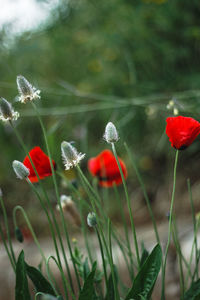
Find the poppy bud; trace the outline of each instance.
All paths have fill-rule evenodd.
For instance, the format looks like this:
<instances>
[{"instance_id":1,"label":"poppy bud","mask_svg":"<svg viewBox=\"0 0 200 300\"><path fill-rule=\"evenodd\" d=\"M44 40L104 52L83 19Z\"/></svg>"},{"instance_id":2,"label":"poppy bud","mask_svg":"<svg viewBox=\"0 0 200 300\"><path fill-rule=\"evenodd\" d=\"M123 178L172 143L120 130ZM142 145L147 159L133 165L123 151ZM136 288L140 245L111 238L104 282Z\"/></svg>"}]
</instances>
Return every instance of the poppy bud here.
<instances>
[{"instance_id":1,"label":"poppy bud","mask_svg":"<svg viewBox=\"0 0 200 300\"><path fill-rule=\"evenodd\" d=\"M107 143L114 143L118 141L119 140L118 133L115 126L112 122L109 122L106 126L104 136L103 136Z\"/></svg>"},{"instance_id":2,"label":"poppy bud","mask_svg":"<svg viewBox=\"0 0 200 300\"><path fill-rule=\"evenodd\" d=\"M27 177L28 177L30 173L28 168L22 163L20 161L14 160L12 164L12 165L17 177L20 179L27 179Z\"/></svg>"},{"instance_id":3,"label":"poppy bud","mask_svg":"<svg viewBox=\"0 0 200 300\"><path fill-rule=\"evenodd\" d=\"M23 103L27 103L28 102L36 99L40 99L40 90L36 90L36 88L31 85L26 78L21 75L20 75L18 76L17 77L17 85L19 93L20 94L19 101Z\"/></svg>"},{"instance_id":4,"label":"poppy bud","mask_svg":"<svg viewBox=\"0 0 200 300\"><path fill-rule=\"evenodd\" d=\"M92 212L88 214L87 218L87 222L88 226L93 227L95 227L97 225L96 214L93 212Z\"/></svg>"},{"instance_id":5,"label":"poppy bud","mask_svg":"<svg viewBox=\"0 0 200 300\"><path fill-rule=\"evenodd\" d=\"M19 118L19 114L18 112L14 112L14 111L11 104L6 100L6 99L2 98L0 100L0 118L1 120L7 122L5 121L13 120L17 120L18 116Z\"/></svg>"},{"instance_id":6,"label":"poppy bud","mask_svg":"<svg viewBox=\"0 0 200 300\"><path fill-rule=\"evenodd\" d=\"M23 243L24 239L23 235L19 227L16 227L15 230L15 235L17 240L21 243Z\"/></svg>"},{"instance_id":7,"label":"poppy bud","mask_svg":"<svg viewBox=\"0 0 200 300\"><path fill-rule=\"evenodd\" d=\"M64 140L61 144L61 152L63 160L65 167L66 170L68 170L73 167L75 166L84 158L85 154L79 153L78 152L75 147L74 147L69 143L65 141Z\"/></svg>"}]
</instances>

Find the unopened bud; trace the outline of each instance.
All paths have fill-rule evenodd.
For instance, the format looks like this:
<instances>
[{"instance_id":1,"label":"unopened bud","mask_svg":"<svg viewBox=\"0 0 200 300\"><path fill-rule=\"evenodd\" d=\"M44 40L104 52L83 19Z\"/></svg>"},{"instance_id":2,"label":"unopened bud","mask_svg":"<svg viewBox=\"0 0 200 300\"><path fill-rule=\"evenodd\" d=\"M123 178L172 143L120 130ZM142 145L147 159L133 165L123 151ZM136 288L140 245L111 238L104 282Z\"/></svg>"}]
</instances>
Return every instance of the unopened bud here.
<instances>
[{"instance_id":1,"label":"unopened bud","mask_svg":"<svg viewBox=\"0 0 200 300\"><path fill-rule=\"evenodd\" d=\"M23 243L24 239L23 235L19 227L16 227L15 230L15 235L17 240L21 243Z\"/></svg>"},{"instance_id":2,"label":"unopened bud","mask_svg":"<svg viewBox=\"0 0 200 300\"><path fill-rule=\"evenodd\" d=\"M60 199L60 203L63 210L66 211L73 220L76 225L79 226L81 225L81 221L80 216L78 212L75 204L72 200L71 196L61 195ZM58 210L60 210L60 207L57 203L56 208Z\"/></svg>"},{"instance_id":3,"label":"unopened bud","mask_svg":"<svg viewBox=\"0 0 200 300\"><path fill-rule=\"evenodd\" d=\"M114 143L118 141L119 139L118 133L115 126L112 122L109 122L106 126L104 136L103 136L107 143Z\"/></svg>"},{"instance_id":4,"label":"unopened bud","mask_svg":"<svg viewBox=\"0 0 200 300\"><path fill-rule=\"evenodd\" d=\"M18 112L14 112L14 111L12 107L11 103L9 103L6 99L2 98L0 98L0 119L5 122L12 120L17 120L19 116L19 113Z\"/></svg>"},{"instance_id":5,"label":"unopened bud","mask_svg":"<svg viewBox=\"0 0 200 300\"><path fill-rule=\"evenodd\" d=\"M29 177L30 172L28 168L22 163L20 161L14 160L12 164L12 165L17 177L20 179L27 179L28 175Z\"/></svg>"},{"instance_id":6,"label":"unopened bud","mask_svg":"<svg viewBox=\"0 0 200 300\"><path fill-rule=\"evenodd\" d=\"M79 153L78 152L75 147L72 146L69 142L63 141L61 145L61 152L63 160L65 167L66 170L68 170L73 167L75 166L84 158L85 154Z\"/></svg>"},{"instance_id":7,"label":"unopened bud","mask_svg":"<svg viewBox=\"0 0 200 300\"><path fill-rule=\"evenodd\" d=\"M88 226L93 227L95 227L97 225L96 214L93 212L92 212L88 214L87 219Z\"/></svg>"},{"instance_id":8,"label":"unopened bud","mask_svg":"<svg viewBox=\"0 0 200 300\"><path fill-rule=\"evenodd\" d=\"M21 75L17 76L17 85L20 96L19 97L19 101L23 103L28 103L26 102L32 101L36 99L40 99L40 90L36 90L36 88L32 86L26 78Z\"/></svg>"}]
</instances>

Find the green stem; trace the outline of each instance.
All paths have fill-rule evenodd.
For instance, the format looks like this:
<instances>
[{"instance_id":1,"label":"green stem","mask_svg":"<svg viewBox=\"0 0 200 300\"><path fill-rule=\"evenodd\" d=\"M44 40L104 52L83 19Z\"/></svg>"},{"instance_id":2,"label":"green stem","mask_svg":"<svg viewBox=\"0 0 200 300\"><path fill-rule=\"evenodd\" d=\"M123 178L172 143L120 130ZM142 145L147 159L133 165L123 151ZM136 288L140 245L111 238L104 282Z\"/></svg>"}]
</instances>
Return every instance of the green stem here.
<instances>
[{"instance_id":1,"label":"green stem","mask_svg":"<svg viewBox=\"0 0 200 300\"><path fill-rule=\"evenodd\" d=\"M17 226L16 214L18 210L21 211L22 214L29 229L31 233L35 243L36 244L44 262L46 262L46 260L43 250L42 250L39 242L36 236L31 224L27 215L25 211L22 206L17 205L19 206L15 206L13 210L13 219L15 228L19 226Z\"/></svg>"},{"instance_id":2,"label":"green stem","mask_svg":"<svg viewBox=\"0 0 200 300\"><path fill-rule=\"evenodd\" d=\"M131 267L129 268L128 266L128 268L130 275L131 278L134 278L133 260L133 255L131 249L129 237L127 223L125 217L125 215L123 207L120 198L119 200L119 195L118 190L116 185L114 183L114 188L115 194L119 207L122 218L123 223L124 227L124 231L127 245L128 250L128 254L130 261Z\"/></svg>"},{"instance_id":3,"label":"green stem","mask_svg":"<svg viewBox=\"0 0 200 300\"><path fill-rule=\"evenodd\" d=\"M65 264L69 278L72 290L74 291L72 279L69 267L66 256L65 251L62 240L59 227L55 217L53 209L50 201L45 189L44 188L39 176L39 175L34 164L26 146L21 137L18 131L14 126L12 122L10 120L10 124L16 136L24 151L28 157L30 161L38 180L40 186L44 195L44 197L50 210L51 214L52 217L55 225L62 251L65 263ZM58 250L56 238L55 240L55 246ZM59 251L56 250L56 251L59 255ZM60 261L60 260L57 255L58 261ZM49 161L52 163L52 160Z\"/></svg>"},{"instance_id":4,"label":"green stem","mask_svg":"<svg viewBox=\"0 0 200 300\"><path fill-rule=\"evenodd\" d=\"M178 160L178 155L179 153L177 149L176 151L174 167L174 171L173 176L174 176L173 183L173 187L171 200L170 211L169 222L168 233L168 237L166 249L164 259L163 269L162 278L162 289L161 300L165 300L165 276L166 268L167 256L170 243L172 230L172 218L174 202L175 197L176 179L177 164Z\"/></svg>"},{"instance_id":5,"label":"green stem","mask_svg":"<svg viewBox=\"0 0 200 300\"><path fill-rule=\"evenodd\" d=\"M76 277L79 289L80 291L81 287L81 286L78 272L76 266L73 256L72 249L71 245L67 228L64 217L62 206L60 200L60 196L58 190L55 173L54 166L53 166L51 154L48 143L46 131L41 118L37 109L37 108L33 102L32 104L33 108L34 108L38 118L43 134L45 141L46 146L48 155L49 157L52 173L53 180L54 184L55 190L60 212L62 224L65 234L69 250L71 258L75 272Z\"/></svg>"},{"instance_id":6,"label":"green stem","mask_svg":"<svg viewBox=\"0 0 200 300\"><path fill-rule=\"evenodd\" d=\"M5 238L3 232L3 230L0 223L0 236L2 241L4 245L4 247L6 251L10 261L11 265L13 269L14 273L16 273L16 267L10 252L9 251Z\"/></svg>"},{"instance_id":7,"label":"green stem","mask_svg":"<svg viewBox=\"0 0 200 300\"><path fill-rule=\"evenodd\" d=\"M133 236L135 247L137 260L138 266L138 269L140 265L140 261L138 245L136 231L134 221L131 207L130 198L128 194L128 192L124 176L119 160L117 154L114 143L112 143L112 150L116 160L120 173L121 176L124 189L127 202L131 224L131 225Z\"/></svg>"},{"instance_id":8,"label":"green stem","mask_svg":"<svg viewBox=\"0 0 200 300\"><path fill-rule=\"evenodd\" d=\"M10 250L14 264L16 265L16 260L15 255L12 244L9 228L8 224L8 220L6 211L4 203L2 196L0 196L0 201L2 208L4 219L6 231L7 236L8 240L8 245L9 243Z\"/></svg>"},{"instance_id":9,"label":"green stem","mask_svg":"<svg viewBox=\"0 0 200 300\"><path fill-rule=\"evenodd\" d=\"M105 279L106 287L107 293L109 289L108 283L108 280L106 266L104 254L104 252L101 239L99 232L97 227L95 227L95 228L97 235L100 247L100 248L102 259L103 266Z\"/></svg>"},{"instance_id":10,"label":"green stem","mask_svg":"<svg viewBox=\"0 0 200 300\"><path fill-rule=\"evenodd\" d=\"M151 206L147 192L142 178L138 169L136 163L134 159L133 154L131 154L130 150L125 142L124 145L131 161L137 177L141 187L149 212L153 225L156 238L158 244L160 245L160 240L159 236L155 219Z\"/></svg>"},{"instance_id":11,"label":"green stem","mask_svg":"<svg viewBox=\"0 0 200 300\"><path fill-rule=\"evenodd\" d=\"M198 252L197 237L197 231L198 227L196 223L195 212L193 199L192 194L191 188L190 179L187 179L187 183L189 195L190 202L192 213L193 227L194 237L195 253L195 265L198 265L197 260L198 256ZM197 280L199 276L198 272L199 272L197 267L197 271L196 278Z\"/></svg>"}]
</instances>

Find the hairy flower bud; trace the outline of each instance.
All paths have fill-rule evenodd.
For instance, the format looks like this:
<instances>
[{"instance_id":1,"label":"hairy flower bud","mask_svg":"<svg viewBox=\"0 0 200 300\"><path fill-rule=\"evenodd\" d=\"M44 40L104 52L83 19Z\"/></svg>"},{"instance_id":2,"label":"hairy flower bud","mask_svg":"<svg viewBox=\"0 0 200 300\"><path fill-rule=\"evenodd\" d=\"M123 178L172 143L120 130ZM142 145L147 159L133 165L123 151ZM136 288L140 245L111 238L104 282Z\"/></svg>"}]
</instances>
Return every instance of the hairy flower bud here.
<instances>
[{"instance_id":1,"label":"hairy flower bud","mask_svg":"<svg viewBox=\"0 0 200 300\"><path fill-rule=\"evenodd\" d=\"M68 170L73 167L75 166L84 158L85 154L79 153L78 152L75 147L72 146L69 142L63 141L61 145L61 152L63 160L65 167L66 170Z\"/></svg>"},{"instance_id":2,"label":"hairy flower bud","mask_svg":"<svg viewBox=\"0 0 200 300\"><path fill-rule=\"evenodd\" d=\"M35 99L40 99L40 90L38 90L30 84L28 80L24 77L22 75L18 75L20 76L17 76L17 85L20 96L19 97L19 101L22 103L26 103L30 101L37 100Z\"/></svg>"},{"instance_id":3,"label":"hairy flower bud","mask_svg":"<svg viewBox=\"0 0 200 300\"><path fill-rule=\"evenodd\" d=\"M79 213L77 210L76 206L74 202L71 197L72 196L61 195L60 198L60 203L63 210L63 211L67 212L68 216L70 217L77 226L79 226L81 225L81 221ZM60 207L57 203L56 208L59 212L60 208Z\"/></svg>"},{"instance_id":4,"label":"hairy flower bud","mask_svg":"<svg viewBox=\"0 0 200 300\"><path fill-rule=\"evenodd\" d=\"M12 120L17 120L19 116L19 113L14 111L12 107L11 103L9 103L6 99L2 98L0 98L0 119L5 122Z\"/></svg>"},{"instance_id":5,"label":"hairy flower bud","mask_svg":"<svg viewBox=\"0 0 200 300\"><path fill-rule=\"evenodd\" d=\"M87 220L88 226L93 227L95 227L97 225L96 214L94 212L90 212L87 217Z\"/></svg>"},{"instance_id":6,"label":"hairy flower bud","mask_svg":"<svg viewBox=\"0 0 200 300\"><path fill-rule=\"evenodd\" d=\"M21 243L23 243L24 239L22 232L19 227L16 227L15 230L15 235L17 240Z\"/></svg>"},{"instance_id":7,"label":"hairy flower bud","mask_svg":"<svg viewBox=\"0 0 200 300\"><path fill-rule=\"evenodd\" d=\"M12 164L12 165L17 177L20 179L27 179L28 175L29 177L30 172L28 168L22 163L20 161L14 160Z\"/></svg>"},{"instance_id":8,"label":"hairy flower bud","mask_svg":"<svg viewBox=\"0 0 200 300\"><path fill-rule=\"evenodd\" d=\"M109 122L106 126L104 136L103 136L107 143L114 143L118 141L119 140L118 133L115 126L112 122Z\"/></svg>"}]
</instances>

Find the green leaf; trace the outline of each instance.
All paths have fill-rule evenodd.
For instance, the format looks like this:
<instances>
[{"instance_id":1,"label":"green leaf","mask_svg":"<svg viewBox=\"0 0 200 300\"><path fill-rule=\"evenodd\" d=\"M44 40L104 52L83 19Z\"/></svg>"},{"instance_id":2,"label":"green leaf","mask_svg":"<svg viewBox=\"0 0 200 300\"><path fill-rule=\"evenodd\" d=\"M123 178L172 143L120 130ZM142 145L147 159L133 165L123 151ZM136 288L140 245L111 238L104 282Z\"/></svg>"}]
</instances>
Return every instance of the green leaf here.
<instances>
[{"instance_id":1,"label":"green leaf","mask_svg":"<svg viewBox=\"0 0 200 300\"><path fill-rule=\"evenodd\" d=\"M129 300L132 298L135 300L141 300L141 296L142 297L146 299L150 299L153 289L155 283L161 266L162 258L162 253L160 245L156 245L144 263L141 269L137 275L133 282L133 284L126 297L125 300Z\"/></svg>"},{"instance_id":2,"label":"green leaf","mask_svg":"<svg viewBox=\"0 0 200 300\"><path fill-rule=\"evenodd\" d=\"M199 300L200 298L200 279L199 279L195 282L193 282L188 290L185 294L184 296L184 300Z\"/></svg>"},{"instance_id":3,"label":"green leaf","mask_svg":"<svg viewBox=\"0 0 200 300\"><path fill-rule=\"evenodd\" d=\"M144 248L142 254L140 262L140 266L141 268L148 257L149 255L148 251Z\"/></svg>"},{"instance_id":4,"label":"green leaf","mask_svg":"<svg viewBox=\"0 0 200 300\"><path fill-rule=\"evenodd\" d=\"M15 300L31 300L31 299L28 286L28 282L26 274L26 268L24 260L24 253L23 249L20 253L16 266L16 279L15 296Z\"/></svg>"},{"instance_id":5,"label":"green leaf","mask_svg":"<svg viewBox=\"0 0 200 300\"><path fill-rule=\"evenodd\" d=\"M90 272L85 281L82 289L80 293L79 300L87 300L91 299L91 300L95 297L94 280L95 273L97 265L96 261L95 263L94 261L92 268L91 272Z\"/></svg>"},{"instance_id":6,"label":"green leaf","mask_svg":"<svg viewBox=\"0 0 200 300\"><path fill-rule=\"evenodd\" d=\"M56 295L51 285L47 280L42 274L39 270L34 267L30 266L26 263L26 268L27 274L32 281L35 287L37 292L40 292L48 294L55 296L57 296Z\"/></svg>"},{"instance_id":7,"label":"green leaf","mask_svg":"<svg viewBox=\"0 0 200 300\"><path fill-rule=\"evenodd\" d=\"M107 292L105 300L110 300L114 299L114 295L115 297L114 292L114 287L113 282L112 275L111 273L108 280L108 284L109 288Z\"/></svg>"}]
</instances>

